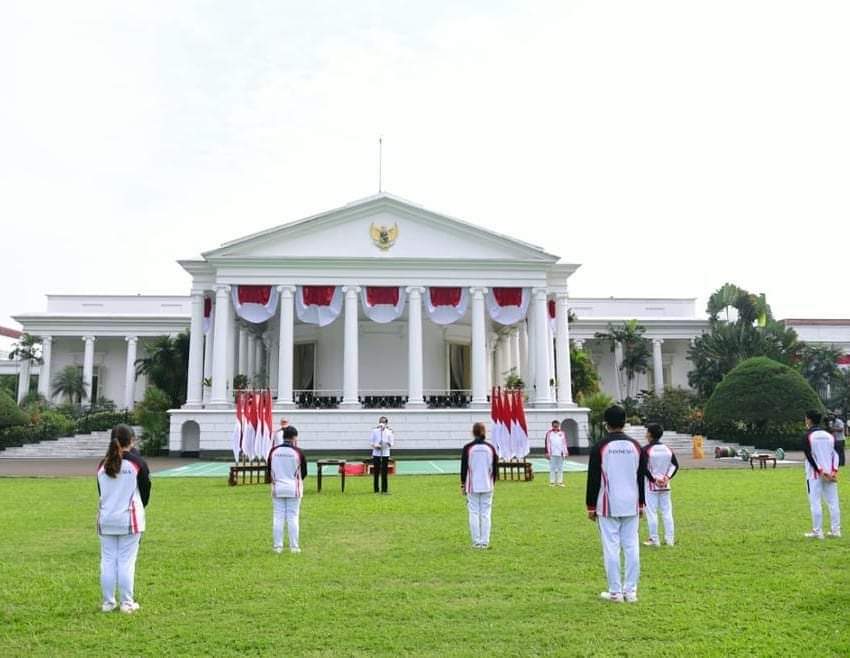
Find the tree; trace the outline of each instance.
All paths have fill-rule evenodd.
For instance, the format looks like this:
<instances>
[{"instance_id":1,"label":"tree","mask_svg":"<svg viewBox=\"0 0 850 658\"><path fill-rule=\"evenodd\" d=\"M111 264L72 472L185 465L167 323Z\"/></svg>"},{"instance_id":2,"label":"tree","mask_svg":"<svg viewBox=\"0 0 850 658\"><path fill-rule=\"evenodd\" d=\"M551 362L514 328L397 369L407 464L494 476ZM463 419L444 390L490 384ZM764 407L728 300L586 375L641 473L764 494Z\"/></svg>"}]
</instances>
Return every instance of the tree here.
<instances>
[{"instance_id":1,"label":"tree","mask_svg":"<svg viewBox=\"0 0 850 658\"><path fill-rule=\"evenodd\" d=\"M614 404L613 398L602 392L597 392L592 394L579 396L578 401L579 405L589 409L590 440L594 443L600 440L604 434L604 425L603 420L605 410Z\"/></svg>"},{"instance_id":2,"label":"tree","mask_svg":"<svg viewBox=\"0 0 850 658\"><path fill-rule=\"evenodd\" d=\"M145 346L145 356L136 361L136 375L147 375L152 384L163 391L168 396L172 408L180 407L185 401L188 374L189 342L189 332L184 332L174 337L166 336L159 337Z\"/></svg>"},{"instance_id":3,"label":"tree","mask_svg":"<svg viewBox=\"0 0 850 658\"><path fill-rule=\"evenodd\" d=\"M705 421L709 434L714 438L739 440L750 443L761 443L762 447L771 447L765 443L780 442L787 438L798 443L802 434L804 414L810 409L823 410L823 405L814 390L796 369L765 357L753 357L742 362L726 375L716 387L705 407Z\"/></svg>"},{"instance_id":4,"label":"tree","mask_svg":"<svg viewBox=\"0 0 850 658\"><path fill-rule=\"evenodd\" d=\"M609 342L611 352L615 352L617 344L622 345L623 358L618 370L626 376L625 397L630 399L635 392L633 388L637 375L646 373L652 356L650 341L643 336L647 330L634 319L629 320L618 326L609 323L607 332L596 332L595 337Z\"/></svg>"},{"instance_id":5,"label":"tree","mask_svg":"<svg viewBox=\"0 0 850 658\"><path fill-rule=\"evenodd\" d=\"M18 406L13 397L9 395L4 391L0 389L0 429L28 424L30 420L29 416L22 410Z\"/></svg>"},{"instance_id":6,"label":"tree","mask_svg":"<svg viewBox=\"0 0 850 658\"><path fill-rule=\"evenodd\" d=\"M843 351L830 345L826 346L804 344L801 353L799 368L801 373L824 402L828 402L831 387L837 382L841 375L841 371L837 364L839 358L843 355Z\"/></svg>"},{"instance_id":7,"label":"tree","mask_svg":"<svg viewBox=\"0 0 850 658\"><path fill-rule=\"evenodd\" d=\"M42 363L41 350L41 339L24 332L18 342L14 344L12 349L7 357L11 360L30 361L31 363L38 364Z\"/></svg>"},{"instance_id":8,"label":"tree","mask_svg":"<svg viewBox=\"0 0 850 658\"><path fill-rule=\"evenodd\" d=\"M709 316L709 331L696 338L687 355L694 366L688 375L689 384L705 399L710 397L715 388L724 376L744 360L757 356L764 356L787 365L794 365L799 361L802 347L795 332L774 320L764 295L754 295L727 282L710 297L706 310Z\"/></svg>"},{"instance_id":9,"label":"tree","mask_svg":"<svg viewBox=\"0 0 850 658\"><path fill-rule=\"evenodd\" d=\"M89 394L84 383L82 372L75 366L69 365L64 368L55 375L51 383L51 387L52 396L65 396L71 404L75 404L79 406L83 400L87 399Z\"/></svg>"},{"instance_id":10,"label":"tree","mask_svg":"<svg viewBox=\"0 0 850 658\"><path fill-rule=\"evenodd\" d=\"M570 341L570 352L571 380L572 396L573 400L577 400L580 395L590 395L599 391L599 386L600 382L598 372L590 357L587 352L575 348L574 344Z\"/></svg>"}]
</instances>

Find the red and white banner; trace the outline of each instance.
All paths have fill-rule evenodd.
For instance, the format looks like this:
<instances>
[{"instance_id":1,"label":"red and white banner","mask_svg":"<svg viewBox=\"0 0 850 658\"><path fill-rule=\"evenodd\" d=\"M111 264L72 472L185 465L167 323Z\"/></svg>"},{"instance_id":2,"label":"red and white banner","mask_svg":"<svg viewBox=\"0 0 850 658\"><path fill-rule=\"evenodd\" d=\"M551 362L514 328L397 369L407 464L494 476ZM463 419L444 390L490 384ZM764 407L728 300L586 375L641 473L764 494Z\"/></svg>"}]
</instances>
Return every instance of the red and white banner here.
<instances>
[{"instance_id":1,"label":"red and white banner","mask_svg":"<svg viewBox=\"0 0 850 658\"><path fill-rule=\"evenodd\" d=\"M245 399L243 393L239 392L236 397L236 413L235 426L231 435L231 446L233 453L235 462L238 463L240 455L242 451L243 438L245 422L244 409L244 405Z\"/></svg>"},{"instance_id":2,"label":"red and white banner","mask_svg":"<svg viewBox=\"0 0 850 658\"><path fill-rule=\"evenodd\" d=\"M512 325L524 319L527 314L530 298L530 290L526 288L495 287L489 290L486 297L486 304L490 317L496 322L503 325Z\"/></svg>"},{"instance_id":3,"label":"red and white banner","mask_svg":"<svg viewBox=\"0 0 850 658\"><path fill-rule=\"evenodd\" d=\"M277 309L279 294L276 288L272 286L248 285L234 285L232 289L232 299L237 316L251 323L257 324L267 321L275 315Z\"/></svg>"},{"instance_id":4,"label":"red and white banner","mask_svg":"<svg viewBox=\"0 0 850 658\"><path fill-rule=\"evenodd\" d=\"M273 434L272 430L273 420L272 415L273 403L271 391L267 389L250 391L238 391L236 398L236 417L235 426L231 435L231 446L234 456L234 460L238 462L240 453L248 460L266 460L272 446Z\"/></svg>"},{"instance_id":5,"label":"red and white banner","mask_svg":"<svg viewBox=\"0 0 850 658\"><path fill-rule=\"evenodd\" d=\"M295 308L298 319L305 323L317 325L323 327L332 324L340 314L343 308L344 296L340 286L299 286L296 291L295 302Z\"/></svg>"},{"instance_id":6,"label":"red and white banner","mask_svg":"<svg viewBox=\"0 0 850 658\"><path fill-rule=\"evenodd\" d=\"M204 296L204 304L203 313L202 330L205 335L209 335L213 326L213 299L209 296Z\"/></svg>"},{"instance_id":7,"label":"red and white banner","mask_svg":"<svg viewBox=\"0 0 850 658\"><path fill-rule=\"evenodd\" d=\"M440 325L453 324L465 316L468 306L468 290L463 287L429 287L426 292L425 299L426 312L431 321Z\"/></svg>"},{"instance_id":8,"label":"red and white banner","mask_svg":"<svg viewBox=\"0 0 850 658\"><path fill-rule=\"evenodd\" d=\"M525 459L530 450L527 422L523 402L523 394L521 390L516 390L511 392L513 398L512 403L512 418L511 441L514 455L519 459Z\"/></svg>"},{"instance_id":9,"label":"red and white banner","mask_svg":"<svg viewBox=\"0 0 850 658\"><path fill-rule=\"evenodd\" d=\"M404 288L398 287L389 287L367 286L362 289L362 302L365 315L375 322L380 323L389 323L399 318L403 313L405 302Z\"/></svg>"},{"instance_id":10,"label":"red and white banner","mask_svg":"<svg viewBox=\"0 0 850 658\"><path fill-rule=\"evenodd\" d=\"M490 434L492 442L500 459L505 460L510 459L510 450L509 435L503 423L501 391L499 388L493 387L491 391L491 430Z\"/></svg>"},{"instance_id":11,"label":"red and white banner","mask_svg":"<svg viewBox=\"0 0 850 658\"><path fill-rule=\"evenodd\" d=\"M547 304L549 327L551 335L556 335L557 329L556 304L555 299L551 299L547 301Z\"/></svg>"}]
</instances>

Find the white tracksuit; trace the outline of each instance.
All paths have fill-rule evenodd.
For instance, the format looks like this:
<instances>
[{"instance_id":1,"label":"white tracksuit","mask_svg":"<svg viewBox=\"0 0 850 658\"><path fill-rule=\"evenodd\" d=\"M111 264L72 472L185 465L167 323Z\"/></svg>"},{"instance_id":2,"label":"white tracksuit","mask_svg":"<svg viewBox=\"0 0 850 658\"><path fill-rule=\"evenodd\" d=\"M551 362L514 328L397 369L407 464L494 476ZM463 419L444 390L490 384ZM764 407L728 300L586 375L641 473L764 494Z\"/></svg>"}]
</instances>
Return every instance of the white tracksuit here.
<instances>
[{"instance_id":1,"label":"white tracksuit","mask_svg":"<svg viewBox=\"0 0 850 658\"><path fill-rule=\"evenodd\" d=\"M804 451L806 458L805 469L812 521L812 531L819 534L823 532L823 515L821 501L825 498L830 514L831 532L840 534L841 528L837 483L823 478L824 474L838 474L838 455L835 451L834 438L830 433L814 426L809 432L804 443Z\"/></svg>"},{"instance_id":2,"label":"white tracksuit","mask_svg":"<svg viewBox=\"0 0 850 658\"><path fill-rule=\"evenodd\" d=\"M461 461L461 483L467 496L469 524L473 546L488 546L490 541L491 515L494 483L498 470L498 456L494 446L482 439L468 443L463 449Z\"/></svg>"},{"instance_id":3,"label":"white tracksuit","mask_svg":"<svg viewBox=\"0 0 850 658\"><path fill-rule=\"evenodd\" d=\"M639 527L639 513L644 507L645 458L638 443L621 432L611 433L602 441L594 446L589 458L586 502L588 511L596 512L603 549L603 557L608 583L608 591L613 594L636 594L639 580L640 569L638 531ZM625 558L625 584L621 579L620 555L621 550Z\"/></svg>"},{"instance_id":4,"label":"white tracksuit","mask_svg":"<svg viewBox=\"0 0 850 658\"><path fill-rule=\"evenodd\" d=\"M665 533L665 542L670 545L674 544L675 536L670 485L669 480L678 472L678 462L674 452L666 445L656 442L644 447L645 458L648 476L645 481L646 509L646 515L650 540L659 543L658 522L658 510L662 515ZM662 477L668 478L668 482L664 485L660 485L655 482Z\"/></svg>"},{"instance_id":5,"label":"white tracksuit","mask_svg":"<svg viewBox=\"0 0 850 658\"><path fill-rule=\"evenodd\" d=\"M284 525L286 525L290 549L299 549L300 504L303 493L303 481L307 473L307 462L301 450L286 441L272 449L267 460L273 507L273 547L278 550L283 548Z\"/></svg>"},{"instance_id":6,"label":"white tracksuit","mask_svg":"<svg viewBox=\"0 0 850 658\"><path fill-rule=\"evenodd\" d=\"M113 479L106 472L102 461L97 470L98 489L100 496L97 525L101 546L101 560L100 579L104 604L115 605L115 590L117 585L121 604L134 602L134 586L135 566L140 540L145 528L145 507L149 501L150 489L149 471L145 462L138 454L128 453L123 457L119 473Z\"/></svg>"},{"instance_id":7,"label":"white tracksuit","mask_svg":"<svg viewBox=\"0 0 850 658\"><path fill-rule=\"evenodd\" d=\"M557 431L549 429L545 437L545 445L546 455L549 461L549 478L550 484L563 484L563 468L564 458L568 456L568 450L566 437L563 431Z\"/></svg>"}]
</instances>

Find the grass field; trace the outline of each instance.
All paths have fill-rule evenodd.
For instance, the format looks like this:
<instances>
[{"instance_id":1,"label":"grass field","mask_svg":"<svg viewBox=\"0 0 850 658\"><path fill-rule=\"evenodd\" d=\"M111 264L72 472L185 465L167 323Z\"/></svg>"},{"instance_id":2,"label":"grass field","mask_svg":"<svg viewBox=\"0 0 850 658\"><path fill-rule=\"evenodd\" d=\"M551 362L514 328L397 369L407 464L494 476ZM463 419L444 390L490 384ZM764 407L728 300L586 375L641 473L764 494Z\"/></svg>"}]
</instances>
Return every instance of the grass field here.
<instances>
[{"instance_id":1,"label":"grass field","mask_svg":"<svg viewBox=\"0 0 850 658\"><path fill-rule=\"evenodd\" d=\"M762 471L684 471L674 480L678 546L644 551L638 605L613 605L596 599L605 584L597 529L583 512L584 475L567 475L567 489L549 489L544 480L498 483L494 504L493 549L486 552L469 549L465 507L455 476L394 477L389 498L372 495L370 479L352 478L344 496L331 486L318 496L311 481L302 509L302 555L271 553L271 507L266 486L228 488L223 479L155 479L137 570L136 595L143 609L135 616L99 613L99 545L94 529L96 490L94 479L0 479L0 655L228 655L232 654L321 655L789 655L850 655L850 538L812 543L801 538L809 525L802 471L797 468ZM850 513L847 489L841 491L844 510Z\"/></svg>"}]
</instances>

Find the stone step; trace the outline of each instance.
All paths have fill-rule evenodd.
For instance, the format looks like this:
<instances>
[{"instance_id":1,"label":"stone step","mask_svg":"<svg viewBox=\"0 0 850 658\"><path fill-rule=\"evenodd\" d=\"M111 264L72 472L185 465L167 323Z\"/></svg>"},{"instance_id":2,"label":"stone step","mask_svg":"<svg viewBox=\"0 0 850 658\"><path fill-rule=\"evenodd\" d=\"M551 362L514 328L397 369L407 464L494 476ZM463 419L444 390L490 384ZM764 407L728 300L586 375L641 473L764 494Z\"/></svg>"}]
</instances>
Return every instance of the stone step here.
<instances>
[{"instance_id":1,"label":"stone step","mask_svg":"<svg viewBox=\"0 0 850 658\"><path fill-rule=\"evenodd\" d=\"M14 447L0 451L0 459L49 459L100 458L105 455L110 437L110 431L98 431L88 434L83 434ZM138 435L142 429L137 427L135 430Z\"/></svg>"}]
</instances>

